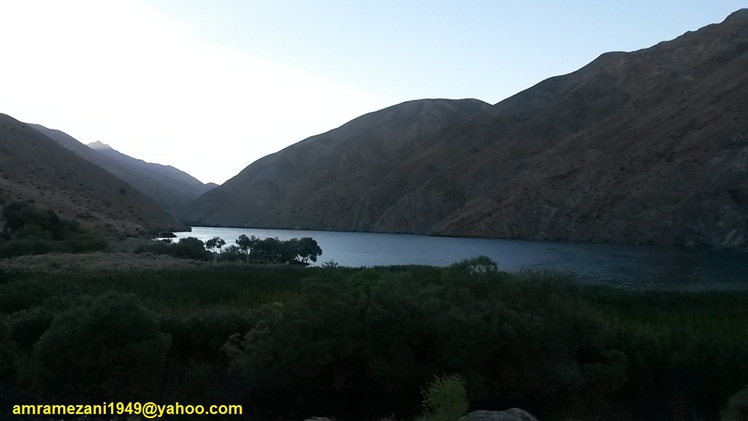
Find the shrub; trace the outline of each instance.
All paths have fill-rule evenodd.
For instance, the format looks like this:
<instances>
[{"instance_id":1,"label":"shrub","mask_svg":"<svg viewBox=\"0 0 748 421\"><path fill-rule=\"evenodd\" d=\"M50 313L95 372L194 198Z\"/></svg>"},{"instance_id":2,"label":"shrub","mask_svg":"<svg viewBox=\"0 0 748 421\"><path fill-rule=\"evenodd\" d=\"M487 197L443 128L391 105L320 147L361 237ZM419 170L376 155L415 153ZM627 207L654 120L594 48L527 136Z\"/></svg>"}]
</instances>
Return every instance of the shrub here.
<instances>
[{"instance_id":1,"label":"shrub","mask_svg":"<svg viewBox=\"0 0 748 421\"><path fill-rule=\"evenodd\" d=\"M487 256L482 255L472 258L465 259L450 266L451 269L462 271L472 274L479 274L494 273L498 271L498 266L496 262Z\"/></svg>"},{"instance_id":2,"label":"shrub","mask_svg":"<svg viewBox=\"0 0 748 421\"><path fill-rule=\"evenodd\" d=\"M164 254L173 256L178 258L200 260L207 261L212 259L212 253L206 250L204 242L194 237L181 238L178 243L174 244L169 242L159 241L147 246L142 246L135 250L135 253L143 253Z\"/></svg>"},{"instance_id":3,"label":"shrub","mask_svg":"<svg viewBox=\"0 0 748 421\"><path fill-rule=\"evenodd\" d=\"M422 404L424 417L428 420L439 421L455 421L468 412L468 401L465 386L465 380L458 375L447 375L440 377L436 377L422 392L423 399Z\"/></svg>"},{"instance_id":4,"label":"shrub","mask_svg":"<svg viewBox=\"0 0 748 421\"><path fill-rule=\"evenodd\" d=\"M172 245L172 255L176 257L181 258L209 261L212 258L212 254L205 249L205 243L198 239L193 237L181 238L176 245Z\"/></svg>"},{"instance_id":5,"label":"shrub","mask_svg":"<svg viewBox=\"0 0 748 421\"><path fill-rule=\"evenodd\" d=\"M3 322L0 322L0 402L3 396L13 390L16 382L15 353L16 347L11 337L11 330L10 326Z\"/></svg>"},{"instance_id":6,"label":"shrub","mask_svg":"<svg viewBox=\"0 0 748 421\"><path fill-rule=\"evenodd\" d=\"M332 260L322 263L321 267L326 268L336 268L340 265L336 262L337 261Z\"/></svg>"},{"instance_id":7,"label":"shrub","mask_svg":"<svg viewBox=\"0 0 748 421\"><path fill-rule=\"evenodd\" d=\"M37 306L36 307L24 308L13 313L7 320L12 329L12 339L18 346L24 349L30 349L39 339L42 335L51 325L54 318L53 314L48 308Z\"/></svg>"},{"instance_id":8,"label":"shrub","mask_svg":"<svg viewBox=\"0 0 748 421\"><path fill-rule=\"evenodd\" d=\"M722 414L722 421L748 421L748 385L730 398L725 409Z\"/></svg>"},{"instance_id":9,"label":"shrub","mask_svg":"<svg viewBox=\"0 0 748 421\"><path fill-rule=\"evenodd\" d=\"M170 338L159 331L157 318L137 304L133 295L108 294L74 307L56 317L52 325L41 337L36 347L36 359L39 369L36 380L38 388L47 396L77 402L124 401L128 400L153 399L158 389Z\"/></svg>"},{"instance_id":10,"label":"shrub","mask_svg":"<svg viewBox=\"0 0 748 421\"><path fill-rule=\"evenodd\" d=\"M218 254L218 261L232 262L239 261L245 259L245 255L237 245L231 245L227 247L222 252Z\"/></svg>"}]
</instances>

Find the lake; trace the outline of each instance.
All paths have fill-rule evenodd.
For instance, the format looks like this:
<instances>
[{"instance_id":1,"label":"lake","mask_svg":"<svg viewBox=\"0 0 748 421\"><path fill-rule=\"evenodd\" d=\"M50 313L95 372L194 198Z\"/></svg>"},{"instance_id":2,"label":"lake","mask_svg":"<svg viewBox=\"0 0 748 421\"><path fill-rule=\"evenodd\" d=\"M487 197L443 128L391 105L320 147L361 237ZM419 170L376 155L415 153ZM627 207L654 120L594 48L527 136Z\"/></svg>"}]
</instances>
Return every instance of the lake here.
<instances>
[{"instance_id":1,"label":"lake","mask_svg":"<svg viewBox=\"0 0 748 421\"><path fill-rule=\"evenodd\" d=\"M569 243L562 242L438 237L419 235L237 228L193 227L191 232L176 232L177 238L194 237L204 241L217 236L224 239L229 246L242 234L261 238L274 237L284 240L292 238L311 237L316 240L323 252L316 265L331 261L350 267L393 265L420 265L447 266L464 259L482 255L488 256L497 262L500 270L514 272L526 269L549 269L575 273L582 282L601 283L632 288L693 290L748 289L748 251L718 250L636 245Z\"/></svg>"}]
</instances>

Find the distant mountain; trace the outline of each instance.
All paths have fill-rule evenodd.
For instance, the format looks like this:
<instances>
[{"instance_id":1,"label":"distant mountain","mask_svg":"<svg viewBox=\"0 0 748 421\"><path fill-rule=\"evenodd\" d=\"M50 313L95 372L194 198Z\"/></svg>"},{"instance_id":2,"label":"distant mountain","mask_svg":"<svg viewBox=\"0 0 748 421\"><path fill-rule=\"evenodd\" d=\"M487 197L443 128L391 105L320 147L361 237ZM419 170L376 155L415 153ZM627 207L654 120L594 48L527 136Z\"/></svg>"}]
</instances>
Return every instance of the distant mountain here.
<instances>
[{"instance_id":1,"label":"distant mountain","mask_svg":"<svg viewBox=\"0 0 748 421\"><path fill-rule=\"evenodd\" d=\"M76 220L86 227L105 233L144 234L161 230L180 230L185 226L135 188L96 165L82 158L31 127L4 114L0 114L0 203L4 204L16 201L32 201L39 207L52 209L63 218Z\"/></svg>"},{"instance_id":2,"label":"distant mountain","mask_svg":"<svg viewBox=\"0 0 748 421\"><path fill-rule=\"evenodd\" d=\"M476 101L419 101L406 103L361 117L324 135L312 137L258 161L220 187L205 194L190 206L183 216L199 224L310 229L423 233L445 235L577 241L748 247L748 10L740 10L722 22L639 51L606 53L578 71L546 80L489 108Z\"/></svg>"},{"instance_id":3,"label":"distant mountain","mask_svg":"<svg viewBox=\"0 0 748 421\"><path fill-rule=\"evenodd\" d=\"M163 208L176 214L180 212L189 203L217 185L205 184L186 173L173 167L142 161L121 153L101 142L95 142L87 146L65 133L59 130L50 129L38 124L28 124L33 128L85 159L103 168L147 195Z\"/></svg>"}]
</instances>

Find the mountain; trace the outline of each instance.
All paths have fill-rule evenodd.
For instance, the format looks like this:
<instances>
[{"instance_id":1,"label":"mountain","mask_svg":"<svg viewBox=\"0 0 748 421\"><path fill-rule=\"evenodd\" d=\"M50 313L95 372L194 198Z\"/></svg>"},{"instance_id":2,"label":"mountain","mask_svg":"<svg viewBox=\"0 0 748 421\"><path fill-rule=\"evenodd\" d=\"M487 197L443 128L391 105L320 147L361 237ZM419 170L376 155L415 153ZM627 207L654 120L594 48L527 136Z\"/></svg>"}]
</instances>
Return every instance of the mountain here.
<instances>
[{"instance_id":1,"label":"mountain","mask_svg":"<svg viewBox=\"0 0 748 421\"><path fill-rule=\"evenodd\" d=\"M207 193L191 204L182 217L189 223L234 226L304 228L354 230L372 230L371 220L388 209L392 200L406 193L404 179L409 168L399 168L399 164L416 151L428 150L435 134L447 127L472 118L478 112L491 106L478 100L423 100L408 102L360 117L332 131L310 138L257 161L218 188ZM361 188L369 192L365 203L355 203ZM351 212L350 208L355 206L359 213Z\"/></svg>"},{"instance_id":2,"label":"mountain","mask_svg":"<svg viewBox=\"0 0 748 421\"><path fill-rule=\"evenodd\" d=\"M117 177L125 181L148 196L159 205L165 209L176 214L189 203L217 185L205 184L186 173L173 167L142 161L121 153L101 142L95 142L87 146L65 133L59 130L50 129L38 124L28 124L33 128L85 159L103 168Z\"/></svg>"},{"instance_id":3,"label":"mountain","mask_svg":"<svg viewBox=\"0 0 748 421\"><path fill-rule=\"evenodd\" d=\"M39 207L52 209L63 218L76 220L87 228L106 233L141 234L163 230L177 230L185 228L181 223L136 189L98 166L80 157L29 126L6 115L0 113L0 203L19 201L30 201Z\"/></svg>"},{"instance_id":4,"label":"mountain","mask_svg":"<svg viewBox=\"0 0 748 421\"><path fill-rule=\"evenodd\" d=\"M596 242L610 242L723 247L748 247L748 90L748 8L731 14L725 21L639 51L606 53L576 72L546 80L495 105L465 110L461 117L431 127L412 140L413 127L426 118L412 111L468 102L413 101L361 117L336 130L306 140L256 162L222 186L202 196L190 206L184 217L201 224L310 229L422 233L444 235Z\"/></svg>"}]
</instances>

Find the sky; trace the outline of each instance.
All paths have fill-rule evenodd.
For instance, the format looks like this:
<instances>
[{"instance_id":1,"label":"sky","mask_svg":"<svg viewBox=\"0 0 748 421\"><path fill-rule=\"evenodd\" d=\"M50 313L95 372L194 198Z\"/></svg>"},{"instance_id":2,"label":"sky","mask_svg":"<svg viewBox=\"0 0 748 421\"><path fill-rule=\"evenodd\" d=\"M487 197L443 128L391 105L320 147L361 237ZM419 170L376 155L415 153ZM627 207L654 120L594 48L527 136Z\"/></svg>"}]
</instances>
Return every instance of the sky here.
<instances>
[{"instance_id":1,"label":"sky","mask_svg":"<svg viewBox=\"0 0 748 421\"><path fill-rule=\"evenodd\" d=\"M629 0L623 1L391 0L0 0L0 112L22 121L64 131L85 144L99 140L132 157L179 168L202 181L222 183L258 159L311 136L334 129L358 116L409 100L428 98L476 98L494 104L552 76L574 72L605 52L639 50L724 19L732 12L748 6L748 0Z\"/></svg>"}]
</instances>

